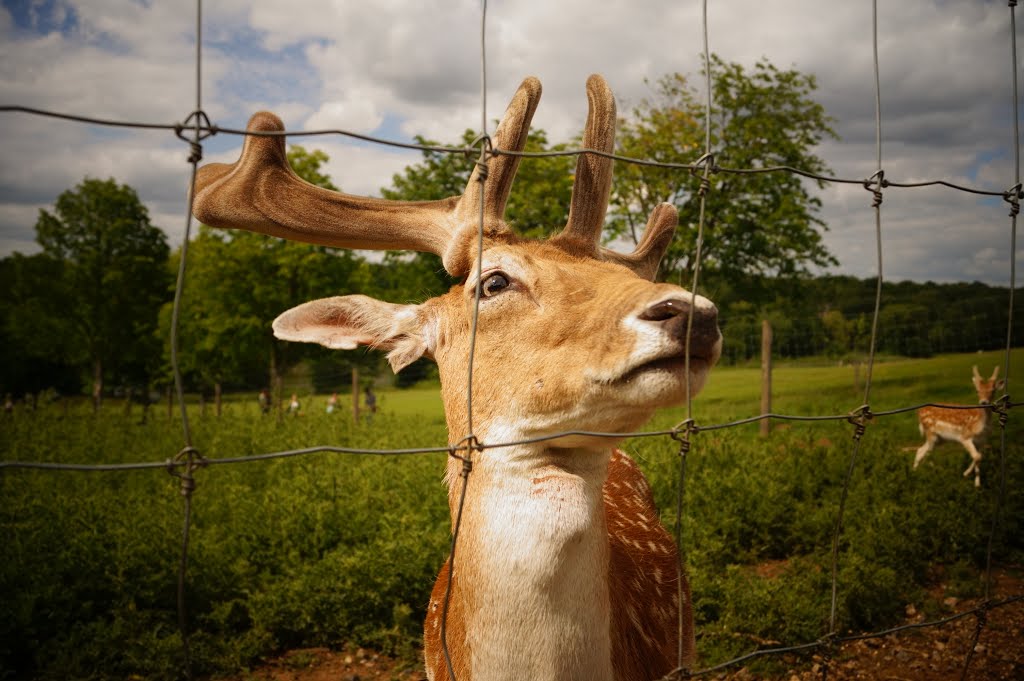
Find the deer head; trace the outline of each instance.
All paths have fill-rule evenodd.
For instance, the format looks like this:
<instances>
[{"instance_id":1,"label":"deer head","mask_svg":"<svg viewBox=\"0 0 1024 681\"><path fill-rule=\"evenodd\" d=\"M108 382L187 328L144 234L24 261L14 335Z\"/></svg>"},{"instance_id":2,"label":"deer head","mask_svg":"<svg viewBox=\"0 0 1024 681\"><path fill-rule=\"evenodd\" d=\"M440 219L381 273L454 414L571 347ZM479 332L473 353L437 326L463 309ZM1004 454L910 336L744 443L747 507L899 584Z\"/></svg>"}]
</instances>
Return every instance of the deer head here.
<instances>
[{"instance_id":1,"label":"deer head","mask_svg":"<svg viewBox=\"0 0 1024 681\"><path fill-rule=\"evenodd\" d=\"M972 366L972 381L978 394L979 404L983 405L990 404L992 397L996 390L1000 390L1005 385L1004 381L998 380L998 376L1000 367L996 366L990 378L986 380L980 375L977 365Z\"/></svg>"},{"instance_id":2,"label":"deer head","mask_svg":"<svg viewBox=\"0 0 1024 681\"><path fill-rule=\"evenodd\" d=\"M672 285L651 283L678 221L675 207L664 203L653 212L634 252L625 255L599 245L611 185L612 159L586 153L578 159L568 223L561 233L544 242L519 239L502 219L520 157L499 153L488 158L486 182L479 182L481 169L476 167L462 196L434 201L392 201L325 190L302 181L288 166L283 137L249 135L236 164L208 164L198 173L194 203L195 217L212 226L238 228L299 241L342 248L415 250L439 255L448 273L465 280L445 295L418 305L398 305L355 296L321 299L290 309L273 322L277 337L348 349L364 344L384 349L395 371L426 355L439 363L450 429L454 436L466 427L463 401L473 295L478 282L482 286L474 393L481 426L501 424L505 435L539 435L553 430L605 428L624 431L639 425L657 407L682 400L687 390L682 372L688 317L693 316L690 344L690 392L695 395L721 351L715 308L708 300ZM522 151L541 90L539 80L524 79L496 131L493 143L498 150ZM615 102L604 78L594 75L587 82L589 110L582 146L611 153L614 144ZM275 115L261 111L250 119L249 132L283 131L283 123ZM477 272L475 260L481 201L483 205L483 265Z\"/></svg>"}]
</instances>

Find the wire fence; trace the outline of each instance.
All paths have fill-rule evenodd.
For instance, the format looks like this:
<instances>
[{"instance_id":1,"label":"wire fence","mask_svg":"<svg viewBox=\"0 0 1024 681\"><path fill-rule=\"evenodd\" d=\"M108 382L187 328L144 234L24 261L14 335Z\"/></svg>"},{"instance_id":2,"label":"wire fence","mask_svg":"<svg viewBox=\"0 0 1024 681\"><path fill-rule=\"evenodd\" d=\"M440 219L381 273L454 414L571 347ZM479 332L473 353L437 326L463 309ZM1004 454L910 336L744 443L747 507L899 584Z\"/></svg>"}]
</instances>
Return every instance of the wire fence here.
<instances>
[{"instance_id":1,"label":"wire fence","mask_svg":"<svg viewBox=\"0 0 1024 681\"><path fill-rule=\"evenodd\" d=\"M876 171L867 178L831 177L788 166L733 168L718 166L711 143L712 77L707 25L707 0L702 0L703 57L705 77L705 143L702 155L692 162L667 163L628 157L588 148L546 152L518 152L493 147L485 133L470 147L431 146L399 142L339 129L291 132L252 132L213 125L202 108L202 0L196 0L195 108L182 123L158 123L107 119L16 105L0 106L0 112L26 114L95 125L169 131L190 146L190 192L172 313L171 356L182 431L182 447L165 461L87 465L45 462L1 461L0 469L109 472L164 468L179 479L184 505L177 588L177 607L185 677L193 678L185 594L195 474L200 468L307 455L318 452L394 456L442 452L462 461L460 501L453 521L448 586L442 616L442 647L450 678L454 679L445 630L466 487L473 470L473 457L489 449L539 443L573 435L600 438L671 438L679 444L679 465L675 536L677 545L682 546L679 521L682 516L687 456L700 433L732 428L768 419L792 421L848 421L853 430L853 442L832 532L831 571L831 604L827 631L815 642L761 649L705 669L693 670L683 667L680 648L677 668L663 678L674 679L707 676L761 657L818 651L822 656L821 679L827 679L832 661L841 643L884 637L911 629L936 627L972 616L976 622L962 668L961 680L969 676L975 647L991 611L1024 600L1024 595L993 599L992 547L1006 493L1006 428L1011 408L1022 406L1009 398L1015 281L1016 225L1024 193L1021 186L1015 0L1008 0L1012 72L1014 176L1011 186L1003 190L963 185L940 179L904 183L887 178L882 159L882 97L879 77L877 0L872 3ZM192 225L192 201L203 139L216 135L307 136L338 135L393 147L464 155L482 165L493 156L512 155L527 158L595 154L621 162L688 172L696 179L699 202L698 232L690 290L695 297L699 282L707 194L713 189L709 178L716 174L789 173L824 182L861 185L870 193L875 222L877 277L862 403L847 413L812 415L765 413L726 423L700 423L694 418L689 379L689 351L692 317L687 330L685 417L670 429L629 433L570 431L511 442L481 442L473 432L473 367L481 283L476 284L467 372L468 432L456 441L457 434L449 433L449 446L383 450L320 446L237 457L207 458L193 444L181 373L178 366L178 319L187 267L187 252ZM847 497L857 465L863 435L872 419L910 412L924 406L946 406L928 402L879 412L871 409L872 374L877 351L883 278L882 207L885 190L918 188L931 186L1002 199L1009 205L1010 259L1004 393L990 405L958 407L963 409L986 410L995 415L999 431L999 483L986 546L984 599L979 606L947 617L864 634L841 636L837 624L840 548ZM486 0L481 1L481 130L487 130ZM482 262L484 222L482 201L477 236L477 267Z\"/></svg>"}]
</instances>

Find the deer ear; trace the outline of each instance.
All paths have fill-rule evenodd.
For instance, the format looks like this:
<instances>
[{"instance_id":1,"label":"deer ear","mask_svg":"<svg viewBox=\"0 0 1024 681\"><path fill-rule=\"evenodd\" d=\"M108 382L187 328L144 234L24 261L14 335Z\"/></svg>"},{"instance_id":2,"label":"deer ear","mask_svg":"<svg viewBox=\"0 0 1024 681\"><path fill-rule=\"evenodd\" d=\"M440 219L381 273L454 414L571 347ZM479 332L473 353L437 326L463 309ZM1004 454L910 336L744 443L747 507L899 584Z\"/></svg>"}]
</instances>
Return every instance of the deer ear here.
<instances>
[{"instance_id":1,"label":"deer ear","mask_svg":"<svg viewBox=\"0 0 1024 681\"><path fill-rule=\"evenodd\" d=\"M419 306L394 304L359 295L314 300L295 307L283 313L273 321L274 336L282 340L317 343L333 349L356 349L360 344L387 351L389 363L396 372L423 356L433 356L433 349L427 342L434 335L427 332Z\"/></svg>"}]
</instances>

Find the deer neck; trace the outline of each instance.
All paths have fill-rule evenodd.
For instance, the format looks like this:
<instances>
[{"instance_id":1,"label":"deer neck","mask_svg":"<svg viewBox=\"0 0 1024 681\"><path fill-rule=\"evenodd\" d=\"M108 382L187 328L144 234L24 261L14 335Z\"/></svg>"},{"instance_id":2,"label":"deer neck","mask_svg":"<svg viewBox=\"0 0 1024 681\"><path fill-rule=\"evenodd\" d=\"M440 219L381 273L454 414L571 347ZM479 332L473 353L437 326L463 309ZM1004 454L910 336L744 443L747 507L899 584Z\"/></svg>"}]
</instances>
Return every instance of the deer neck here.
<instances>
[{"instance_id":1,"label":"deer neck","mask_svg":"<svg viewBox=\"0 0 1024 681\"><path fill-rule=\"evenodd\" d=\"M602 496L610 455L609 447L561 449L541 444L501 448L475 453L472 472L468 477L456 551L453 599L460 599L474 680L508 678L611 679L611 657L608 576L609 551ZM449 496L454 520L462 490L461 462L454 460L449 467Z\"/></svg>"}]
</instances>

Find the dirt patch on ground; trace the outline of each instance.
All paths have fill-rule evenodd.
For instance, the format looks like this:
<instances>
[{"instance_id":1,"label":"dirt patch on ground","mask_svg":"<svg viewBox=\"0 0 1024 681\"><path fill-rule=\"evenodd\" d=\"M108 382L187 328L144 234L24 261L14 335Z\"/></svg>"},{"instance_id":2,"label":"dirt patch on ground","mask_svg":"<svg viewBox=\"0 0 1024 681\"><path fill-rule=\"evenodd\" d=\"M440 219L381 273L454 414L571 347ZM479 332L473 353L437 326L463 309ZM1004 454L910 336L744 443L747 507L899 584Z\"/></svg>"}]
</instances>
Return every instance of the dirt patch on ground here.
<instances>
[{"instance_id":1,"label":"dirt patch on ground","mask_svg":"<svg viewBox=\"0 0 1024 681\"><path fill-rule=\"evenodd\" d=\"M872 680L885 681L944 681L960 678L975 634L978 617L969 615L937 627L907 630L880 638L848 642L838 648L828 668L828 679L836 681ZM318 648L291 651L245 674L232 677L228 681L426 681L422 665L411 665L366 649L354 648L339 651ZM1024 678L1024 599L990 610L984 616L986 622L974 650L967 678L973 681L1017 681ZM822 678L824 659L816 654L790 660L792 667L782 672L766 675L743 667L704 677L725 681L748 681L759 679L778 681L816 681ZM1001 570L996 573L994 600L1024 597L1024 581L1017 570ZM953 613L967 612L980 605L983 600L946 597L942 604ZM919 624L929 619L913 605L908 605L905 624Z\"/></svg>"}]
</instances>

